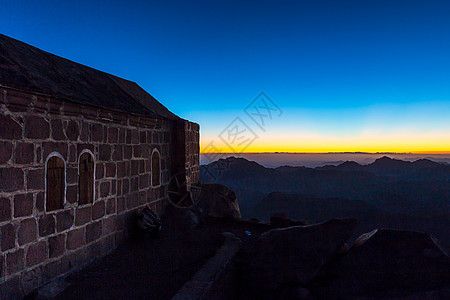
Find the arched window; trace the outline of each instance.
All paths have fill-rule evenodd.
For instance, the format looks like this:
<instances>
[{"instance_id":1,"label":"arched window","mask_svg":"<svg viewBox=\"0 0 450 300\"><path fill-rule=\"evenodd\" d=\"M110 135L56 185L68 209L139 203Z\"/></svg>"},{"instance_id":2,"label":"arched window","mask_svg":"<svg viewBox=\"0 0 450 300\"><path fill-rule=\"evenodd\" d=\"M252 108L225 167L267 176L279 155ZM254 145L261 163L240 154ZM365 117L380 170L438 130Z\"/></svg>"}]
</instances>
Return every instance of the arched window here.
<instances>
[{"instance_id":1,"label":"arched window","mask_svg":"<svg viewBox=\"0 0 450 300\"><path fill-rule=\"evenodd\" d=\"M64 204L65 192L66 187L65 168L65 163L63 159L60 154L55 152L49 155L46 162L46 210L51 211L63 208Z\"/></svg>"},{"instance_id":2,"label":"arched window","mask_svg":"<svg viewBox=\"0 0 450 300\"><path fill-rule=\"evenodd\" d=\"M87 204L93 202L94 196L94 161L92 153L91 153L86 150L81 153L79 160L79 179L78 183L79 191L79 205Z\"/></svg>"},{"instance_id":3,"label":"arched window","mask_svg":"<svg viewBox=\"0 0 450 300\"><path fill-rule=\"evenodd\" d=\"M151 178L152 182L152 186L155 187L160 186L161 182L161 166L160 155L157 149L154 149L152 153L151 162L151 166L152 174Z\"/></svg>"}]
</instances>

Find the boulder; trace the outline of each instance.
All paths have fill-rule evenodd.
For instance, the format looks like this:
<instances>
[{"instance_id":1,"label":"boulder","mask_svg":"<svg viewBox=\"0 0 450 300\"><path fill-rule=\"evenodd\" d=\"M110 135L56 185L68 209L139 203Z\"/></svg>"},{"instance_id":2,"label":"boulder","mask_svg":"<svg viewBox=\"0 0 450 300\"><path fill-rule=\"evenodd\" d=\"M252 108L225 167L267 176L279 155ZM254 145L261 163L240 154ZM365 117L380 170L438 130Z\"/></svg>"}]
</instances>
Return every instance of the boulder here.
<instances>
[{"instance_id":1,"label":"boulder","mask_svg":"<svg viewBox=\"0 0 450 300\"><path fill-rule=\"evenodd\" d=\"M194 206L194 210L198 212L201 216L210 216L224 218L230 218L234 219L241 218L241 215L238 202L234 191L223 185L219 184L202 184L199 189L201 190L197 204Z\"/></svg>"},{"instance_id":2,"label":"boulder","mask_svg":"<svg viewBox=\"0 0 450 300\"><path fill-rule=\"evenodd\" d=\"M270 218L270 224L272 228L283 228L301 225L306 225L309 223L305 221L296 221L289 218L287 216L285 213L275 213L277 214L273 214Z\"/></svg>"},{"instance_id":3,"label":"boulder","mask_svg":"<svg viewBox=\"0 0 450 300\"><path fill-rule=\"evenodd\" d=\"M352 234L357 222L353 219L333 219L326 222L305 226L297 226L279 229L272 229L261 235L256 251L253 256L247 263L243 265L243 279L252 294L262 298L270 298L275 297L280 288L287 285L292 286L304 286L319 271L323 264L335 256L337 252L345 242L349 239Z\"/></svg>"},{"instance_id":4,"label":"boulder","mask_svg":"<svg viewBox=\"0 0 450 300\"><path fill-rule=\"evenodd\" d=\"M358 238L347 254L331 265L329 269L330 278L334 278L324 287L318 289L320 296L329 299L365 297L405 297L426 291L439 290L450 286L450 258L433 237L423 233L407 231L383 229L378 229L368 233L364 234Z\"/></svg>"}]
</instances>

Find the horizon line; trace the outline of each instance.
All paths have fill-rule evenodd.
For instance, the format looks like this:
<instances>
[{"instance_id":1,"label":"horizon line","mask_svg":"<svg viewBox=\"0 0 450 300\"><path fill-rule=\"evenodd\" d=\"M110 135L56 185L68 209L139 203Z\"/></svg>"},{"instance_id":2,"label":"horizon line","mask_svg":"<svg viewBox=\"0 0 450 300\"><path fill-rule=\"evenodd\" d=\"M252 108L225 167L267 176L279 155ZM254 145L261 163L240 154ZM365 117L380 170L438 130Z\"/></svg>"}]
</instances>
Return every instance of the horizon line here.
<instances>
[{"instance_id":1,"label":"horizon line","mask_svg":"<svg viewBox=\"0 0 450 300\"><path fill-rule=\"evenodd\" d=\"M299 152L279 151L273 152L243 152L239 153L231 152L200 152L200 154L231 154L235 155L250 154L366 154L370 155L385 154L435 154L433 155L440 154L450 154L450 151L423 151L401 152L372 152L354 151L345 152L347 151L335 152L332 151L328 152Z\"/></svg>"}]
</instances>

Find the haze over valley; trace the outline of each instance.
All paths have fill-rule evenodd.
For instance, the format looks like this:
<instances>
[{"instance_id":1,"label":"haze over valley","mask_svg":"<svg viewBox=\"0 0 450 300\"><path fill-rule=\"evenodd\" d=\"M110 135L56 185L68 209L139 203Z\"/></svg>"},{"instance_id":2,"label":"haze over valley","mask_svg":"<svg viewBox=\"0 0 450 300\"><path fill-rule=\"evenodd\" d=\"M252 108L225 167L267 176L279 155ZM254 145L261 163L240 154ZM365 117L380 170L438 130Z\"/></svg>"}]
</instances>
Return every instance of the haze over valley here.
<instances>
[{"instance_id":1,"label":"haze over valley","mask_svg":"<svg viewBox=\"0 0 450 300\"><path fill-rule=\"evenodd\" d=\"M419 159L412 161L393 159L387 156L383 156L368 164L362 164L352 161L312 168L287 166L268 168L248 159L231 157L201 166L201 179L203 183L222 183L236 192L243 217L248 218L254 217L266 221L275 213L286 213L288 217L298 220L306 220L312 223L320 222L332 218L353 217L358 219L358 229L354 237L376 228L387 228L413 230L432 234L448 247L450 242L450 165L425 159Z\"/></svg>"}]
</instances>

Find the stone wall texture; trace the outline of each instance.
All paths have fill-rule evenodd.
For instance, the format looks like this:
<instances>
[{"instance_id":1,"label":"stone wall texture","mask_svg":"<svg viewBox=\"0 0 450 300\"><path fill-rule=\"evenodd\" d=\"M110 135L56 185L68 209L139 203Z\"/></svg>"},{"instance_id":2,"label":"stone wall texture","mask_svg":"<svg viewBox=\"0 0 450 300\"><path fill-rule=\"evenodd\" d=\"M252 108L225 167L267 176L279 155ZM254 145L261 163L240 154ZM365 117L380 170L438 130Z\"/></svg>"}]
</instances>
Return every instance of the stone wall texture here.
<instances>
[{"instance_id":1,"label":"stone wall texture","mask_svg":"<svg viewBox=\"0 0 450 300\"><path fill-rule=\"evenodd\" d=\"M118 246L127 236L135 215L146 205L160 215L167 203L167 188L172 173L173 147L178 146L173 144L173 121L143 117L86 106L1 87L0 95L0 294L4 297L20 297L58 276L79 268L97 258L105 255ZM49 153L58 152L66 163L66 195L63 209L47 212L45 202L45 163ZM185 162L187 177L190 183L197 182L199 177L199 125L183 120L184 124L185 148L184 157L175 158ZM81 153L87 150L93 154L95 164L94 202L78 206L78 160ZM161 154L161 185L155 188L151 186L151 152L156 148Z\"/></svg>"},{"instance_id":2,"label":"stone wall texture","mask_svg":"<svg viewBox=\"0 0 450 300\"><path fill-rule=\"evenodd\" d=\"M184 129L185 127L185 162L186 180L188 185L200 182L199 153L199 125L185 120Z\"/></svg>"}]
</instances>

